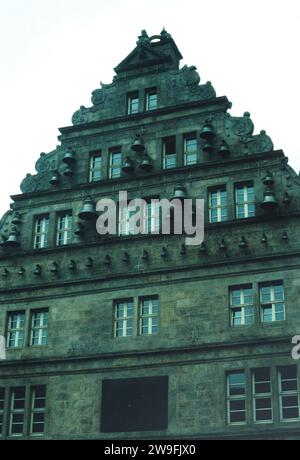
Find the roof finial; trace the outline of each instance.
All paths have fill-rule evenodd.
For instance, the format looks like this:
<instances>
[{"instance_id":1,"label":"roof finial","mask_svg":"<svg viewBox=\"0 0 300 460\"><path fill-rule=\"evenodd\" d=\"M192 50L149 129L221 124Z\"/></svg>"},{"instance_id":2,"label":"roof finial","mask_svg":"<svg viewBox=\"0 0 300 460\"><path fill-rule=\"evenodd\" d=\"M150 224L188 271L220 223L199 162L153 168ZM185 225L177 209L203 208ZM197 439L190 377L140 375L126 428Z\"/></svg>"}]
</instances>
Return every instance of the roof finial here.
<instances>
[{"instance_id":1,"label":"roof finial","mask_svg":"<svg viewBox=\"0 0 300 460\"><path fill-rule=\"evenodd\" d=\"M166 31L166 30L164 26L163 29L161 33L161 37L164 39L172 38L171 34Z\"/></svg>"},{"instance_id":2,"label":"roof finial","mask_svg":"<svg viewBox=\"0 0 300 460\"><path fill-rule=\"evenodd\" d=\"M150 40L148 35L146 31L147 30L142 30L141 33L140 37L139 35L138 38L137 45L146 44L150 44Z\"/></svg>"}]
</instances>

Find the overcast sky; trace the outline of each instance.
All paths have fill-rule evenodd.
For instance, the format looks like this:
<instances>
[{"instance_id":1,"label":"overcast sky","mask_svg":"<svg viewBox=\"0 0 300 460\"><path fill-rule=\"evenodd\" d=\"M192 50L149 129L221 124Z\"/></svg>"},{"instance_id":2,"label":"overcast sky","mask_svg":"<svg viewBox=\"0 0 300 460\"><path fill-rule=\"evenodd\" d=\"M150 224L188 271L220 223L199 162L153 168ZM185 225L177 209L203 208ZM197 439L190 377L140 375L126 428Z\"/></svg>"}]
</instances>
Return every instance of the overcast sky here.
<instances>
[{"instance_id":1,"label":"overcast sky","mask_svg":"<svg viewBox=\"0 0 300 460\"><path fill-rule=\"evenodd\" d=\"M27 173L34 173L34 165L41 152L49 152L57 146L58 127L71 125L72 114L82 105L90 106L91 91L99 87L99 82L110 83L114 74L112 69L131 52L142 29L146 29L149 35L159 34L164 26L172 35L184 58L181 65L196 65L202 82L211 81L219 96L226 95L233 104L230 114L239 116L249 110L257 133L264 128L271 137L277 149L282 148L296 171L300 169L299 133L300 129L300 98L299 94L300 76L299 50L300 38L300 0L76 0L0 0L0 48L1 68L0 77L1 125L0 212L1 216L9 207L11 194L19 193L19 185Z\"/></svg>"}]
</instances>

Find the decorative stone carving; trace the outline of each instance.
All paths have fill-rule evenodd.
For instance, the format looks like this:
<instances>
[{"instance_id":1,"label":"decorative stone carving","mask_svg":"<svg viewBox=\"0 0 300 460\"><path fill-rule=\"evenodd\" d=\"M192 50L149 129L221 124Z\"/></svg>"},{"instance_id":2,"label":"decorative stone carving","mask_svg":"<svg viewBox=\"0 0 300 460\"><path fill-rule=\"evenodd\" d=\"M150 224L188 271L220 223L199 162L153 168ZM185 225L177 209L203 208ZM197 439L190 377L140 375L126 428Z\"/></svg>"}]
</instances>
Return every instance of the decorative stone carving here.
<instances>
[{"instance_id":1,"label":"decorative stone carving","mask_svg":"<svg viewBox=\"0 0 300 460\"><path fill-rule=\"evenodd\" d=\"M22 192L25 193L31 193L36 191L37 187L37 183L36 176L32 176L31 174L27 174L25 178L22 182L20 186Z\"/></svg>"},{"instance_id":2,"label":"decorative stone carving","mask_svg":"<svg viewBox=\"0 0 300 460\"><path fill-rule=\"evenodd\" d=\"M236 117L228 116L227 118L227 122L229 122L231 126L231 133L235 135L236 136L240 137L242 142L247 142L248 138L253 134L254 129L254 125L251 119L250 118L250 114L249 112L245 112L243 117Z\"/></svg>"},{"instance_id":3,"label":"decorative stone carving","mask_svg":"<svg viewBox=\"0 0 300 460\"><path fill-rule=\"evenodd\" d=\"M138 38L138 41L136 42L138 46L145 44L150 44L150 39L146 31L147 30L143 30L142 29L141 34Z\"/></svg>"},{"instance_id":4,"label":"decorative stone carving","mask_svg":"<svg viewBox=\"0 0 300 460\"><path fill-rule=\"evenodd\" d=\"M216 93L215 90L212 85L211 82L208 81L207 83L198 87L198 94L200 95L200 99L203 100L208 100L216 97Z\"/></svg>"},{"instance_id":5,"label":"decorative stone carving","mask_svg":"<svg viewBox=\"0 0 300 460\"><path fill-rule=\"evenodd\" d=\"M88 115L89 109L88 109L83 106L81 106L79 110L74 113L72 119L72 123L75 125L79 124L86 123L88 119Z\"/></svg>"},{"instance_id":6,"label":"decorative stone carving","mask_svg":"<svg viewBox=\"0 0 300 460\"><path fill-rule=\"evenodd\" d=\"M249 145L249 149L251 153L261 153L266 152L273 151L274 148L273 143L270 137L266 135L266 131L262 130L259 135L256 135L251 138Z\"/></svg>"},{"instance_id":7,"label":"decorative stone carving","mask_svg":"<svg viewBox=\"0 0 300 460\"><path fill-rule=\"evenodd\" d=\"M40 156L39 160L36 162L35 167L35 168L38 173L43 173L49 170L50 170L51 165L49 159L45 153L41 153Z\"/></svg>"},{"instance_id":8,"label":"decorative stone carving","mask_svg":"<svg viewBox=\"0 0 300 460\"><path fill-rule=\"evenodd\" d=\"M197 71L195 66L189 66L185 65L179 70L182 79L183 79L185 85L192 89L198 86L200 82L200 77Z\"/></svg>"}]
</instances>

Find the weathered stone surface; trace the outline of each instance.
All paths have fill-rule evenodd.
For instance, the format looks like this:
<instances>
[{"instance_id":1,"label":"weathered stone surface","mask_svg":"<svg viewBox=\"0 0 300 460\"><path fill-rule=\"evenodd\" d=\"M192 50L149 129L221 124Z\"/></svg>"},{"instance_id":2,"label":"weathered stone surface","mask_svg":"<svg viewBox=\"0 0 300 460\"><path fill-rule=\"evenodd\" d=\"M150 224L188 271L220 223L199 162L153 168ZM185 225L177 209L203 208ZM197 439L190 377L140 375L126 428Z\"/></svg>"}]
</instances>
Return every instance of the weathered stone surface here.
<instances>
[{"instance_id":1,"label":"weathered stone surface","mask_svg":"<svg viewBox=\"0 0 300 460\"><path fill-rule=\"evenodd\" d=\"M0 221L2 244L9 238L14 212L20 212L20 221L17 225L20 247L12 248L0 245L0 335L7 333L7 312L26 311L25 347L7 351L7 360L0 363L0 387L8 388L24 385L47 384L47 398L45 438L99 439L140 438L263 437L273 439L299 438L299 421L280 422L276 377L277 366L297 363L290 356L292 335L300 334L299 300L300 296L299 267L300 245L299 221L300 213L300 178L288 164L287 159L281 150L274 151L272 141L264 131L254 135L254 126L249 113L234 118L227 112L231 105L226 97L217 97L210 82L200 86L200 78L194 66L178 67L182 56L169 33L164 30L160 36L150 37L143 31L133 52L117 67L114 81L92 92L92 108L81 107L73 116L73 126L61 128L60 145L51 152L40 156L36 164L36 176L27 175L21 186L22 194L13 197L13 209L5 214ZM75 236L69 246L56 247L57 213L72 209L75 230L84 199L90 195L95 202L103 197L118 200L118 191L127 190L129 198L157 196L170 199L178 182L185 186L188 198L205 198L205 252L198 247L186 247L185 255L181 253L184 236L99 237L93 223L84 223L83 236ZM106 379L127 379L163 375L169 376L168 429L158 432L102 433L100 428L102 381ZM274 386L274 422L269 424L253 424L251 404L248 400L248 423L243 426L228 426L226 414L226 372L246 368L250 380L250 369L271 366ZM282 280L285 288L286 320L266 325L260 321L258 289L260 283ZM250 284L254 286L255 324L237 328L229 326L229 287ZM160 303L160 333L156 336L139 336L137 314L140 297L158 295ZM116 299L133 299L135 313L133 337L113 338L113 304ZM256 218L236 220L234 186L253 180L256 200ZM29 347L29 327L32 309L49 308L49 339L46 347ZM228 198L228 221L210 225L208 217L208 190L226 185ZM135 169L132 176L124 175L118 180L109 180L109 149L121 145L124 157L129 156ZM49 213L49 247L41 250L32 249L35 217ZM162 160L162 138L176 135L177 168L164 171ZM274 181L273 191L279 207L269 214L260 207L266 188L261 180L271 171ZM198 142L197 165L184 166L183 135L194 132ZM93 183L88 182L90 153L102 150L103 180ZM151 172L141 172L138 167L142 157L130 149L139 133L154 167ZM134 115L126 115L127 93L138 90L140 94L141 111ZM213 153L203 152L204 142L200 135L206 122L214 128ZM158 109L143 111L145 90L157 87ZM66 178L63 157L71 149L74 155L73 175ZM218 154L218 148L224 140L231 154L225 159ZM54 171L58 172L59 182L56 186L49 183ZM34 274L36 265L41 265L41 277ZM125 251L130 256L127 264L121 260ZM289 203L283 202L287 190L291 199ZM227 251L219 251L223 240ZM242 236L248 244L240 247ZM8 432L7 422L4 428L4 438ZM262 236L267 235L267 243L262 243ZM87 267L88 258L94 262ZM26 428L24 437L30 437Z\"/></svg>"}]
</instances>

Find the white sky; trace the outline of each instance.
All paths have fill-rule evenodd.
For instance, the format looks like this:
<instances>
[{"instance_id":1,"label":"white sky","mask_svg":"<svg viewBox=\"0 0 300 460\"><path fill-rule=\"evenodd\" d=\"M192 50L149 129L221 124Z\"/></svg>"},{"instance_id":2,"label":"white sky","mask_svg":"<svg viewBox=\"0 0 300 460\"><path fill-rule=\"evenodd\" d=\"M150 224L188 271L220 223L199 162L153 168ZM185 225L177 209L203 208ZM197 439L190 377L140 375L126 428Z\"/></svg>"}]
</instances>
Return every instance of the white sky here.
<instances>
[{"instance_id":1,"label":"white sky","mask_svg":"<svg viewBox=\"0 0 300 460\"><path fill-rule=\"evenodd\" d=\"M211 81L219 96L226 95L233 104L230 114L240 116L246 111L250 111L257 133L264 128L271 137L277 149L282 148L296 171L300 170L299 125L300 98L299 94L300 74L299 52L300 36L300 0L71 0L0 0L0 95L1 107L0 116L1 138L0 199L0 216L8 209L10 201L9 195L19 193L19 185L27 173L34 173L34 165L41 152L50 152L57 144L58 127L71 125L72 114L82 105L90 106L91 91L99 87L99 82L110 83L114 74L112 69L135 48L136 39L142 29L146 29L149 35L159 34L164 25L172 35L184 58L181 65L196 65L202 82Z\"/></svg>"}]
</instances>

